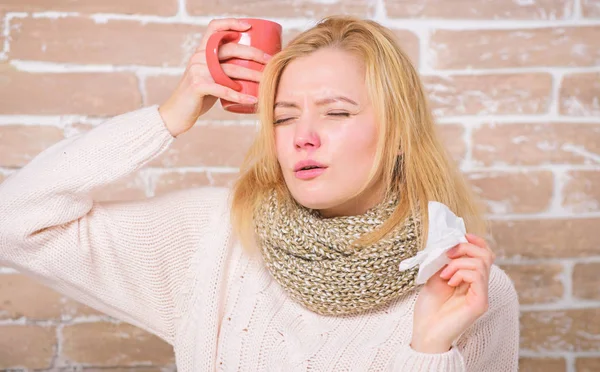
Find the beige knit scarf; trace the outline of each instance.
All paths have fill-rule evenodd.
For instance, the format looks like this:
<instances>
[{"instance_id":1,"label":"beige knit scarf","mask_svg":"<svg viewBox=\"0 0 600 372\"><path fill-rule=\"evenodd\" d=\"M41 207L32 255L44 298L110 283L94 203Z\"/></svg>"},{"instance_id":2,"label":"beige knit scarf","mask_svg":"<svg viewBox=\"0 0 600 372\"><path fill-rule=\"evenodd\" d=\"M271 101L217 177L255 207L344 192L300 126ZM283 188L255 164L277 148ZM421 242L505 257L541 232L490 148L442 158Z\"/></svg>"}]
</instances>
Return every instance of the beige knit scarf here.
<instances>
[{"instance_id":1,"label":"beige knit scarf","mask_svg":"<svg viewBox=\"0 0 600 372\"><path fill-rule=\"evenodd\" d=\"M397 204L397 198L389 198L362 215L342 217L324 218L315 210L308 209L295 202L282 202L273 191L255 213L255 225L262 256L270 273L291 297L312 311L324 315L351 315L383 305L415 288L415 278L418 267L402 272L398 271L400 262L415 255L417 250L418 219L413 217L395 228L381 240L367 247L357 248L353 243L357 238L378 228L392 213Z\"/></svg>"}]
</instances>

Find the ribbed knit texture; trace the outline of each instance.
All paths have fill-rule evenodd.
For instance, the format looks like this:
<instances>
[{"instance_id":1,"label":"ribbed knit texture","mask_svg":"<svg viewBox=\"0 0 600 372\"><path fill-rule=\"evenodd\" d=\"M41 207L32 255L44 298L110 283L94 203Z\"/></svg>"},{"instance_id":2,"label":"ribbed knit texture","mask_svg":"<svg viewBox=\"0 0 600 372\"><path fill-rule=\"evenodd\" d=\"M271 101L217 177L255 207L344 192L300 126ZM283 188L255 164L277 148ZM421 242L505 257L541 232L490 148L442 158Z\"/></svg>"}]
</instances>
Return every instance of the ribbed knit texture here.
<instances>
[{"instance_id":1,"label":"ribbed knit texture","mask_svg":"<svg viewBox=\"0 0 600 372\"><path fill-rule=\"evenodd\" d=\"M511 281L501 269L493 265L490 278L490 310L463 335L449 352L438 354L418 353L410 348L414 304L418 289L396 299L386 308L350 316L323 316L310 311L293 301L272 277L259 256L249 256L230 233L228 189L209 187L180 191L142 201L99 203L92 200L89 193L135 171L166 150L174 139L166 129L155 105L113 118L84 134L66 139L47 149L0 185L0 265L13 267L36 278L58 291L101 311L152 332L174 346L178 372L219 371L510 371L517 370L519 332L517 296Z\"/></svg>"}]
</instances>

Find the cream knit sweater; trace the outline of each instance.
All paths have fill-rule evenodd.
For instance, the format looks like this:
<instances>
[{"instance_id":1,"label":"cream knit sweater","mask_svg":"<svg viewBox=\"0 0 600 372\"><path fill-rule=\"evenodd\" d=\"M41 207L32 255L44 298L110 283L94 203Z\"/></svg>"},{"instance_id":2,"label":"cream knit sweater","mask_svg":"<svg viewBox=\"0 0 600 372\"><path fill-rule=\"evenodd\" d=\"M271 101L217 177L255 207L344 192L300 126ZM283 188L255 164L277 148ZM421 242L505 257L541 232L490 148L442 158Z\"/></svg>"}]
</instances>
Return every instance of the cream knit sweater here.
<instances>
[{"instance_id":1,"label":"cream knit sweater","mask_svg":"<svg viewBox=\"0 0 600 372\"><path fill-rule=\"evenodd\" d=\"M218 371L492 371L517 371L519 333L517 296L511 281L500 268L493 266L490 278L490 310L466 331L450 351L440 354L419 353L410 348L414 304L418 290L401 297L384 310L354 316L330 317L312 313L290 299L272 278L259 259L245 253L230 231L227 189L207 187L176 192L142 201L98 203L89 196L92 189L101 188L133 172L166 150L174 139L165 127L155 105L115 117L86 133L66 139L42 152L27 165L0 184L0 265L13 267L40 280L58 291L110 315L152 332L173 345L179 372Z\"/></svg>"}]
</instances>

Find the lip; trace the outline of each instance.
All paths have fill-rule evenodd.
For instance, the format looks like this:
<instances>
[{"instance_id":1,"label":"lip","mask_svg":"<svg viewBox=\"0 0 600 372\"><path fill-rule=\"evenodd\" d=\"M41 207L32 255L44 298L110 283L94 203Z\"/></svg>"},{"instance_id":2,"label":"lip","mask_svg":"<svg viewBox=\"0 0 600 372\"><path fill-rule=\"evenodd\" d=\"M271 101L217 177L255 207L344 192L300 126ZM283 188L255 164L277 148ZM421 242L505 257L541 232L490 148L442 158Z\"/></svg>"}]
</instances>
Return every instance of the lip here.
<instances>
[{"instance_id":1,"label":"lip","mask_svg":"<svg viewBox=\"0 0 600 372\"><path fill-rule=\"evenodd\" d=\"M326 168L326 166L314 160L308 159L307 160L303 160L295 164L294 168L294 172L298 172L299 171L303 168L309 166L313 166L321 168Z\"/></svg>"},{"instance_id":2,"label":"lip","mask_svg":"<svg viewBox=\"0 0 600 372\"><path fill-rule=\"evenodd\" d=\"M326 168L313 168L315 169L304 170L300 170L295 172L295 177L301 179L306 180L313 179L321 175L321 174L325 172Z\"/></svg>"},{"instance_id":3,"label":"lip","mask_svg":"<svg viewBox=\"0 0 600 372\"><path fill-rule=\"evenodd\" d=\"M296 178L307 180L315 178L324 173L328 166L326 166L313 160L308 159L298 162L294 167L294 171ZM306 170L301 169L308 166L320 167Z\"/></svg>"}]
</instances>

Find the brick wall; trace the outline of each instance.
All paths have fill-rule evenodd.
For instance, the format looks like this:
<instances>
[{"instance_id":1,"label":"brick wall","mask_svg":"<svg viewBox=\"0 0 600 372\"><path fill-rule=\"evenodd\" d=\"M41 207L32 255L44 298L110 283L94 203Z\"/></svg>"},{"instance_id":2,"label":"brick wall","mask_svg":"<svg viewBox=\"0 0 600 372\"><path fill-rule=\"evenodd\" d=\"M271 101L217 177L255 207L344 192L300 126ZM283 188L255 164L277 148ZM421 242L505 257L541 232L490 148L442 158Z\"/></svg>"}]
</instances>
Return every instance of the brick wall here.
<instances>
[{"instance_id":1,"label":"brick wall","mask_svg":"<svg viewBox=\"0 0 600 372\"><path fill-rule=\"evenodd\" d=\"M2 0L0 14L0 180L28 162L35 154L58 140L100 124L105 118L146 105L159 103L169 94L210 19L228 14L271 18L284 24L286 39L327 14L346 13L376 19L394 30L420 70L448 146L470 180L487 201L499 263L516 282L522 306L521 366L523 371L600 371L600 136L600 0L326 0L273 1L211 0ZM62 371L80 370L80 366L88 366L87 371L173 371L172 349L154 337L72 301L7 268L0 268L0 369ZM139 199L194 185L222 185L230 183L250 142L253 118L228 115L218 108L210 112L196 128L180 138L168 152L147 167L97 194L98 199Z\"/></svg>"}]
</instances>

